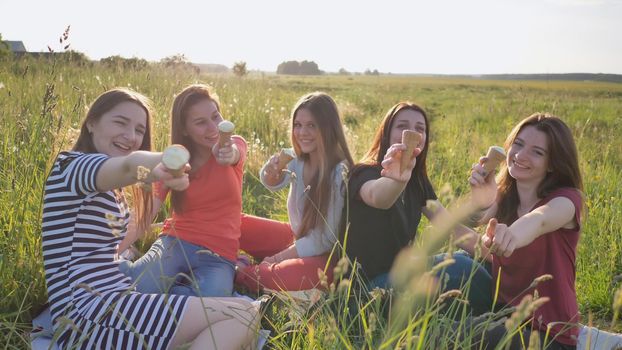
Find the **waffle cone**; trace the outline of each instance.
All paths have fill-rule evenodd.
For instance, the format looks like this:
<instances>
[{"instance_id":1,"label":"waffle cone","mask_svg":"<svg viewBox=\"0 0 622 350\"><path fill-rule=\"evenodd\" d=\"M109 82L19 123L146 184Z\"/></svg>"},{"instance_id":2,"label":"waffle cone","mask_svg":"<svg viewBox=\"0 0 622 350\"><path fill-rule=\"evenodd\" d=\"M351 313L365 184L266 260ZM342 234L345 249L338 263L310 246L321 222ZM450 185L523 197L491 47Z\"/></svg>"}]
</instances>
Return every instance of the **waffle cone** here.
<instances>
[{"instance_id":1,"label":"waffle cone","mask_svg":"<svg viewBox=\"0 0 622 350\"><path fill-rule=\"evenodd\" d=\"M499 164L504 161L506 156L505 152L502 147L496 146L491 146L488 150L487 156L487 161L483 165L484 170L486 171L486 175L494 171Z\"/></svg>"},{"instance_id":2,"label":"waffle cone","mask_svg":"<svg viewBox=\"0 0 622 350\"><path fill-rule=\"evenodd\" d=\"M219 131L219 139L218 144L219 142L219 147L223 148L225 144L231 140L232 132L227 132Z\"/></svg>"},{"instance_id":3,"label":"waffle cone","mask_svg":"<svg viewBox=\"0 0 622 350\"><path fill-rule=\"evenodd\" d=\"M412 159L412 157L414 150L419 144L422 138L421 134L415 131L411 130L404 130L402 133L402 143L406 145L406 150L402 152L400 167L400 173L404 171L408 166L408 165Z\"/></svg>"},{"instance_id":4,"label":"waffle cone","mask_svg":"<svg viewBox=\"0 0 622 350\"><path fill-rule=\"evenodd\" d=\"M294 157L286 151L282 149L279 153L278 158L278 164L279 170L280 170L284 169L291 160L293 160Z\"/></svg>"}]
</instances>

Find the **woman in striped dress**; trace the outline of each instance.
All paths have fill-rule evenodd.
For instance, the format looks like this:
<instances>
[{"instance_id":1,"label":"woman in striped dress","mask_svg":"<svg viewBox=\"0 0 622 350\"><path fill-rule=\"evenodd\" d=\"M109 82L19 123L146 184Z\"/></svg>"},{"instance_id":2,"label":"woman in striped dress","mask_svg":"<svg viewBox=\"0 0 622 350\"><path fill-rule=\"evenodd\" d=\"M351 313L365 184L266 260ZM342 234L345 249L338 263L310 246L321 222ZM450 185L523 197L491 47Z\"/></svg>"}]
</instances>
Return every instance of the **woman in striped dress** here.
<instances>
[{"instance_id":1,"label":"woman in striped dress","mask_svg":"<svg viewBox=\"0 0 622 350\"><path fill-rule=\"evenodd\" d=\"M45 274L57 344L62 348L99 349L167 349L191 342L193 348L237 349L251 346L255 337L258 319L256 307L246 300L235 298L203 298L158 294L144 294L135 292L130 280L118 270L117 248L126 233L130 220L141 229L148 227L151 207L151 197L136 186L129 188L134 206L132 214L125 200L123 188L137 183L139 166L151 169L144 182L161 181L174 190L184 190L188 185L188 177L173 178L160 163L161 153L151 152L150 122L151 114L148 100L138 93L124 89L113 89L99 96L89 110L72 151L60 153L54 163L45 187L42 230Z\"/></svg>"}]
</instances>

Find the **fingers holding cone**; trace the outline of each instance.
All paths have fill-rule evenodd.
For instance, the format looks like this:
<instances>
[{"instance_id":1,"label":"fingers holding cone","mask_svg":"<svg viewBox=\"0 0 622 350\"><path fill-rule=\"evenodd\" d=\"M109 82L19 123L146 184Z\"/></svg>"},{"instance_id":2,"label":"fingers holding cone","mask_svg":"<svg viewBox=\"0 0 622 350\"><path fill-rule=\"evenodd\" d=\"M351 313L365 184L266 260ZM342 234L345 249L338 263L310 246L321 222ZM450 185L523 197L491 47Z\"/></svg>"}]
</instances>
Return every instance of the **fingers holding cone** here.
<instances>
[{"instance_id":1,"label":"fingers holding cone","mask_svg":"<svg viewBox=\"0 0 622 350\"><path fill-rule=\"evenodd\" d=\"M287 164L292 160L295 158L291 149L281 149L281 150L278 154L278 170L280 171L286 168Z\"/></svg>"},{"instance_id":2,"label":"fingers holding cone","mask_svg":"<svg viewBox=\"0 0 622 350\"><path fill-rule=\"evenodd\" d=\"M219 141L218 143L220 148L224 147L227 143L229 143L235 129L235 124L230 121L226 120L222 120L218 125L219 135Z\"/></svg>"},{"instance_id":3,"label":"fingers holding cone","mask_svg":"<svg viewBox=\"0 0 622 350\"><path fill-rule=\"evenodd\" d=\"M402 133L402 143L407 147L402 153L400 165L400 173L407 169L409 164L414 156L414 151L418 146L422 139L422 135L416 131L410 130L404 130Z\"/></svg>"}]
</instances>

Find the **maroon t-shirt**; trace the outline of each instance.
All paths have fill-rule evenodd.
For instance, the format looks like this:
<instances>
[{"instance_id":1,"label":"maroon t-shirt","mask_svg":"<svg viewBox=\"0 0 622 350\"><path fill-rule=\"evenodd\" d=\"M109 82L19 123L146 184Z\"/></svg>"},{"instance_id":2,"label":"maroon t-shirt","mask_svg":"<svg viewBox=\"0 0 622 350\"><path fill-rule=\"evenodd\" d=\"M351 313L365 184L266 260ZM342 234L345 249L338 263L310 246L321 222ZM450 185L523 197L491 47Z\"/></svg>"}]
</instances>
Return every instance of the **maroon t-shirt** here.
<instances>
[{"instance_id":1,"label":"maroon t-shirt","mask_svg":"<svg viewBox=\"0 0 622 350\"><path fill-rule=\"evenodd\" d=\"M554 275L552 280L539 283L536 288L540 297L549 297L550 301L546 303L534 312L532 323L534 328L545 331L548 323L561 322L551 326L551 336L558 342L569 345L576 345L576 340L578 336L578 328L568 323L579 323L579 318L577 300L575 288L575 279L576 271L575 266L577 245L580 233L580 217L583 199L580 192L573 188L561 188L554 191L535 205L531 211L547 203L557 197L565 197L571 200L575 207L575 216L577 227L573 229L567 229L561 228L542 235L526 246L515 250L509 258L493 256L493 289L499 278L499 302L514 306L518 305L525 294L534 294L534 288L527 289L535 278L545 274Z\"/></svg>"}]
</instances>

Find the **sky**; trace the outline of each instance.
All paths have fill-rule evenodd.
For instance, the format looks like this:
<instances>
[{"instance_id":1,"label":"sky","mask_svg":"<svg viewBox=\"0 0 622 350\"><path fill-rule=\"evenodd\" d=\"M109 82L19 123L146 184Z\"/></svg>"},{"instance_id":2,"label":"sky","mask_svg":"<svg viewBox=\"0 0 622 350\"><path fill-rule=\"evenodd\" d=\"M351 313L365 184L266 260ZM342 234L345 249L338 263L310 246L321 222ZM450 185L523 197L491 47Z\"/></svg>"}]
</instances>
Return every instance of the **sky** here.
<instances>
[{"instance_id":1,"label":"sky","mask_svg":"<svg viewBox=\"0 0 622 350\"><path fill-rule=\"evenodd\" d=\"M60 52L59 38L67 26L71 26L68 41L73 49L84 53L93 60L115 55L144 58L153 62L174 54L184 54L191 62L224 64L230 67L236 62L243 60L251 70L275 71L279 63L290 60L307 60L316 62L321 70L335 72L342 68L353 73L376 69L385 73L461 74L544 73L607 73L622 74L622 0L307 0L201 0L152 1L140 0L58 0L0 0L0 33L5 40L22 40L29 51L47 51L47 45Z\"/></svg>"}]
</instances>

